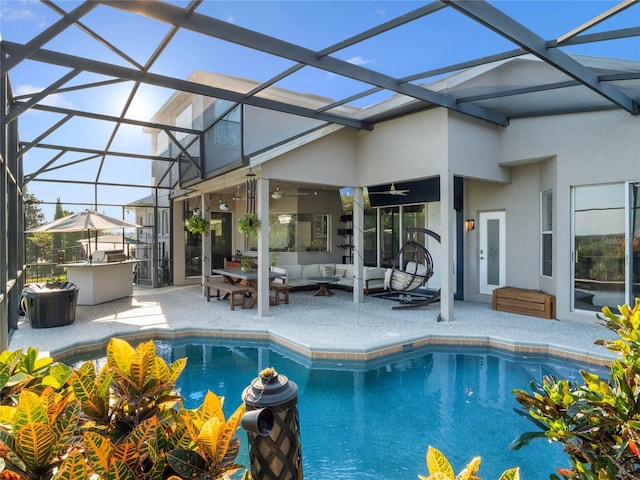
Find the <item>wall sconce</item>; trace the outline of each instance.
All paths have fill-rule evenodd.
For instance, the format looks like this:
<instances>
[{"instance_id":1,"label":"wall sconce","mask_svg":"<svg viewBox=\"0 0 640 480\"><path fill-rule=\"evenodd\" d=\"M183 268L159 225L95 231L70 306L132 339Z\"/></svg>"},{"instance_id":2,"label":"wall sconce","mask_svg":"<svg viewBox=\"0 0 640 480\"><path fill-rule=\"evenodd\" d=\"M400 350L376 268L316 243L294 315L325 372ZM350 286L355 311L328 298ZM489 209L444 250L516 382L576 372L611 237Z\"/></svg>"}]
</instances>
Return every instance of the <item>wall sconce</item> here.
<instances>
[{"instance_id":1,"label":"wall sconce","mask_svg":"<svg viewBox=\"0 0 640 480\"><path fill-rule=\"evenodd\" d=\"M220 198L219 205L220 210L224 211L228 211L230 207L229 206L226 201L224 201L221 199Z\"/></svg>"},{"instance_id":2,"label":"wall sconce","mask_svg":"<svg viewBox=\"0 0 640 480\"><path fill-rule=\"evenodd\" d=\"M200 216L200 209L196 207L193 211L194 212L192 212L194 216Z\"/></svg>"},{"instance_id":3,"label":"wall sconce","mask_svg":"<svg viewBox=\"0 0 640 480\"><path fill-rule=\"evenodd\" d=\"M465 231L469 231L474 229L475 227L475 220L473 219L467 219L465 222Z\"/></svg>"}]
</instances>

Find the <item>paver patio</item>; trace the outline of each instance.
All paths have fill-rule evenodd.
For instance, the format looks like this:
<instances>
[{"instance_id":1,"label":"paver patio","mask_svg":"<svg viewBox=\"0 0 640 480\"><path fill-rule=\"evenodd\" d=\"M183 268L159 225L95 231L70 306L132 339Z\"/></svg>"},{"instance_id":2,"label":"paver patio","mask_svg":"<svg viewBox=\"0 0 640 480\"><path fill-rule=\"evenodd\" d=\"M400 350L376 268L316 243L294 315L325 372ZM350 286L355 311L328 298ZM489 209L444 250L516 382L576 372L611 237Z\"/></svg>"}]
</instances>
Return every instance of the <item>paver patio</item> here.
<instances>
[{"instance_id":1,"label":"paver patio","mask_svg":"<svg viewBox=\"0 0 640 480\"><path fill-rule=\"evenodd\" d=\"M489 345L523 353L549 353L572 360L601 364L612 357L611 353L593 343L597 339L614 337L596 318L581 322L548 320L494 311L486 304L456 301L454 322L438 322L438 304L425 309L405 310L392 310L393 301L367 296L363 304L353 304L349 292L336 290L333 297L316 297L309 291L292 292L290 304L271 307L271 316L259 318L254 309L230 311L227 302L207 302L198 286L155 288L135 287L134 296L94 306L78 306L74 323L67 326L42 329L33 329L24 316L9 342L10 350L34 346L45 352L59 356L102 348L111 337L116 336L132 340L194 336L232 337L270 340L311 357L364 360L406 348L432 343Z\"/></svg>"}]
</instances>

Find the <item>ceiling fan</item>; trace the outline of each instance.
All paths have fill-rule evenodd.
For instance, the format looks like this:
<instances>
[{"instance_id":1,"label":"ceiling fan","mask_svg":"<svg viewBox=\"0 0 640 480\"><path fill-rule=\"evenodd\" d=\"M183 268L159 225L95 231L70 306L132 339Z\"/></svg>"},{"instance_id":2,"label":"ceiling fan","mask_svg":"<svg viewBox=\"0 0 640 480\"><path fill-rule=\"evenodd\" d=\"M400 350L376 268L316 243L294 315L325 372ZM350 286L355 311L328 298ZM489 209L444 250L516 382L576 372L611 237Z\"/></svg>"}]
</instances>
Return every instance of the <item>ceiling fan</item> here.
<instances>
[{"instance_id":1,"label":"ceiling fan","mask_svg":"<svg viewBox=\"0 0 640 480\"><path fill-rule=\"evenodd\" d=\"M244 200L240 193L240 185L237 185L237 190L236 194L232 197L232 200L236 201L237 200Z\"/></svg>"},{"instance_id":2,"label":"ceiling fan","mask_svg":"<svg viewBox=\"0 0 640 480\"><path fill-rule=\"evenodd\" d=\"M285 196L296 196L309 195L309 193L305 192L285 192L280 189L279 185L276 185L276 186L273 192L271 192L271 198L276 200L280 199Z\"/></svg>"},{"instance_id":3,"label":"ceiling fan","mask_svg":"<svg viewBox=\"0 0 640 480\"><path fill-rule=\"evenodd\" d=\"M391 183L389 190L385 191L373 191L369 190L368 192L370 195L373 194L384 194L388 195L405 196L411 190L405 189L396 189L395 184Z\"/></svg>"}]
</instances>

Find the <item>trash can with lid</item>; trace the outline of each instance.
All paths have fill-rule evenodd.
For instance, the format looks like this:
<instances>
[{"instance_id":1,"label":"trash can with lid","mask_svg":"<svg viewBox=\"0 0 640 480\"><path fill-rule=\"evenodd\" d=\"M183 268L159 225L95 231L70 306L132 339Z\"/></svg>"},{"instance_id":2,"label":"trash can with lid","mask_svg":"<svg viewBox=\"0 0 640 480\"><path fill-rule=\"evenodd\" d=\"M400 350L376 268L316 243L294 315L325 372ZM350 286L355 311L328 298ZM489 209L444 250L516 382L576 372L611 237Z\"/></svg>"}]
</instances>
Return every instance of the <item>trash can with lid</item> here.
<instances>
[{"instance_id":1,"label":"trash can with lid","mask_svg":"<svg viewBox=\"0 0 640 480\"><path fill-rule=\"evenodd\" d=\"M75 284L68 282L50 282L46 283L36 283L27 285L21 293L26 300L26 309L30 323L33 328L45 328L61 326L72 324L75 320L78 292L79 288Z\"/></svg>"}]
</instances>

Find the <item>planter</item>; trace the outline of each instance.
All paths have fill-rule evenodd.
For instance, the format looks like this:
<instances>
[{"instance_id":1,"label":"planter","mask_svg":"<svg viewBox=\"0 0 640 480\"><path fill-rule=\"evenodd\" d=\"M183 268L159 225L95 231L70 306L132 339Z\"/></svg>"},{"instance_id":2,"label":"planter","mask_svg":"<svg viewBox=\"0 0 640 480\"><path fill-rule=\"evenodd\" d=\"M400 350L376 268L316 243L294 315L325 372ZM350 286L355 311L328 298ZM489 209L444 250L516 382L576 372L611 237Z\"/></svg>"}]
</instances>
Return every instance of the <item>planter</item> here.
<instances>
[{"instance_id":1,"label":"planter","mask_svg":"<svg viewBox=\"0 0 640 480\"><path fill-rule=\"evenodd\" d=\"M209 227L208 223L205 219L198 215L192 215L188 220L186 226L187 230L194 234L205 234Z\"/></svg>"},{"instance_id":2,"label":"planter","mask_svg":"<svg viewBox=\"0 0 640 480\"><path fill-rule=\"evenodd\" d=\"M244 272L248 272L252 270L253 270L254 260L256 259L252 258L243 258L240 263L240 269Z\"/></svg>"},{"instance_id":3,"label":"planter","mask_svg":"<svg viewBox=\"0 0 640 480\"><path fill-rule=\"evenodd\" d=\"M247 213L240 217L238 221L238 228L241 233L246 237L248 237L250 233L257 236L260 226L260 222L255 214Z\"/></svg>"},{"instance_id":4,"label":"planter","mask_svg":"<svg viewBox=\"0 0 640 480\"><path fill-rule=\"evenodd\" d=\"M53 282L51 283L37 283L28 285L23 289L22 294L26 299L26 308L30 323L32 328L46 328L62 326L72 324L75 320L78 292L78 288L75 284L68 282Z\"/></svg>"}]
</instances>

